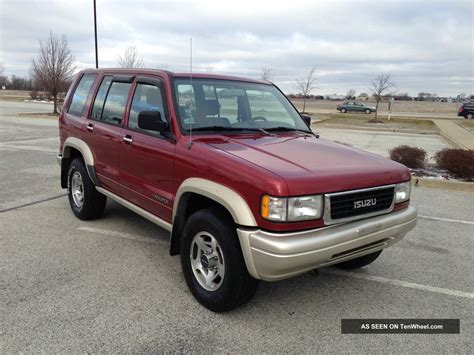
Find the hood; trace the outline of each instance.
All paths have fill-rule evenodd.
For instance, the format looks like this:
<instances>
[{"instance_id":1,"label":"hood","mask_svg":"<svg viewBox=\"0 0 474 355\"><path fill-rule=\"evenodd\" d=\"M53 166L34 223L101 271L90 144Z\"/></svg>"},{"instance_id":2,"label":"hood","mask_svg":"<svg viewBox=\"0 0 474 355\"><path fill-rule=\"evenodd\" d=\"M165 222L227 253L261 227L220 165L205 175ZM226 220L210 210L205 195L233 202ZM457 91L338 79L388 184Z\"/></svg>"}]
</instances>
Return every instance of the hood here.
<instances>
[{"instance_id":1,"label":"hood","mask_svg":"<svg viewBox=\"0 0 474 355\"><path fill-rule=\"evenodd\" d=\"M207 144L240 158L252 164L257 165L283 178L287 183L290 195L299 195L339 191L391 184L409 180L410 172L406 167L383 157L344 145L317 138L311 135L290 133L281 135L257 136L242 135L234 136L223 136L219 139L209 140Z\"/></svg>"}]
</instances>

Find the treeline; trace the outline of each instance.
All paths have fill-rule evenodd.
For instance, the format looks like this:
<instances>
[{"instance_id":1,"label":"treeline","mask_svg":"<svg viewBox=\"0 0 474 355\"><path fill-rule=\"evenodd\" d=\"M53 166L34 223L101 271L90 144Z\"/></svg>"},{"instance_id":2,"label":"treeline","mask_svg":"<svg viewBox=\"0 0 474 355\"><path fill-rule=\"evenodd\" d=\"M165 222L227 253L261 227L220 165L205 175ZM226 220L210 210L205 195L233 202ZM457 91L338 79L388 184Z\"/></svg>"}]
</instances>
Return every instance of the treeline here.
<instances>
[{"instance_id":1,"label":"treeline","mask_svg":"<svg viewBox=\"0 0 474 355\"><path fill-rule=\"evenodd\" d=\"M20 77L21 76L12 75L9 77L2 75L0 78L0 88L2 89L4 88L8 90L19 90L38 91L43 90L35 81L30 78Z\"/></svg>"}]
</instances>

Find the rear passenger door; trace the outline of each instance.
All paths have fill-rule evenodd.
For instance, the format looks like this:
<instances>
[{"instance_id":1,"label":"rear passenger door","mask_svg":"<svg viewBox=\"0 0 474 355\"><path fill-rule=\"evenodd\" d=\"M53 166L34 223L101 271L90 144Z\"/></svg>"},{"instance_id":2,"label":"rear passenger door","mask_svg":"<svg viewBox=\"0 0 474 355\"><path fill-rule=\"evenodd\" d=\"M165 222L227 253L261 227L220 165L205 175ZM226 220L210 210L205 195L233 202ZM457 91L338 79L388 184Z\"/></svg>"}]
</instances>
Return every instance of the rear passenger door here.
<instances>
[{"instance_id":1,"label":"rear passenger door","mask_svg":"<svg viewBox=\"0 0 474 355\"><path fill-rule=\"evenodd\" d=\"M174 182L174 166L175 142L170 129L169 116L163 82L159 79L154 77L138 77L135 82L128 119L124 128L124 140L120 145L120 172L123 194L124 198L171 223ZM141 111L156 111L160 112L162 120L168 123L168 130L162 134L156 131L141 129L138 125L138 117Z\"/></svg>"},{"instance_id":2,"label":"rear passenger door","mask_svg":"<svg viewBox=\"0 0 474 355\"><path fill-rule=\"evenodd\" d=\"M134 77L105 75L102 80L97 92L94 102L85 123L84 139L91 149L94 156L95 168L98 179L101 186L115 193L120 194L119 169L119 145L122 139L123 133L123 124L131 86Z\"/></svg>"}]
</instances>

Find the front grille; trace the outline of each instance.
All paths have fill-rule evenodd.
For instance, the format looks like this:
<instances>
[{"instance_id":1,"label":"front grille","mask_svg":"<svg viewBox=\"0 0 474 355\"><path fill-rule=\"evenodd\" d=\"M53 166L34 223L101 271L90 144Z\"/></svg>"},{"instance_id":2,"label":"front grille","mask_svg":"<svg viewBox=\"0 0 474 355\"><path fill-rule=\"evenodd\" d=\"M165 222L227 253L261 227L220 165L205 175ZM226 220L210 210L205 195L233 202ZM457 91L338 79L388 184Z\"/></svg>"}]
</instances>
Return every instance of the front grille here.
<instances>
[{"instance_id":1,"label":"front grille","mask_svg":"<svg viewBox=\"0 0 474 355\"><path fill-rule=\"evenodd\" d=\"M336 220L371 214L389 209L392 205L394 194L394 187L392 186L373 189L360 190L351 192L329 195L330 207L330 216L332 220Z\"/></svg>"}]
</instances>

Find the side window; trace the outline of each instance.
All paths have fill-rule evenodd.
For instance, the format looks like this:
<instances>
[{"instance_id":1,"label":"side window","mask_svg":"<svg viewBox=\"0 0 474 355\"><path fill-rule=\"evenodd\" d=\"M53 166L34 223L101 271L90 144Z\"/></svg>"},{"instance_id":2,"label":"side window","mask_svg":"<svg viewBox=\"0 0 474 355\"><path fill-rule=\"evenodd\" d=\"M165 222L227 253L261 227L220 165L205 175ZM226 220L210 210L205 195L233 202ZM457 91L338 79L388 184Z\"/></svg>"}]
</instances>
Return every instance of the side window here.
<instances>
[{"instance_id":1,"label":"side window","mask_svg":"<svg viewBox=\"0 0 474 355\"><path fill-rule=\"evenodd\" d=\"M98 91L94 102L93 109L91 114L91 118L100 120L101 119L105 100L110 84L112 80L112 76L105 76L103 79Z\"/></svg>"},{"instance_id":2,"label":"side window","mask_svg":"<svg viewBox=\"0 0 474 355\"><path fill-rule=\"evenodd\" d=\"M202 85L204 96L205 100L216 100L217 98L215 89L213 85Z\"/></svg>"},{"instance_id":3,"label":"side window","mask_svg":"<svg viewBox=\"0 0 474 355\"><path fill-rule=\"evenodd\" d=\"M128 127L132 129L137 129L142 130L148 132L152 134L159 135L159 133L155 131L144 130L138 127L138 116L140 112L145 111L159 111L161 115L162 120L166 122L166 114L163 103L163 97L161 88L155 85L149 84L139 83L136 88L133 98L128 122Z\"/></svg>"},{"instance_id":4,"label":"side window","mask_svg":"<svg viewBox=\"0 0 474 355\"><path fill-rule=\"evenodd\" d=\"M124 112L129 90L131 86L131 83L112 82L107 94L103 108L101 120L107 123L118 125L122 123Z\"/></svg>"},{"instance_id":5,"label":"side window","mask_svg":"<svg viewBox=\"0 0 474 355\"><path fill-rule=\"evenodd\" d=\"M82 116L89 93L94 82L98 74L84 74L80 80L79 84L77 86L68 109L68 113L72 115L78 116Z\"/></svg>"}]
</instances>

